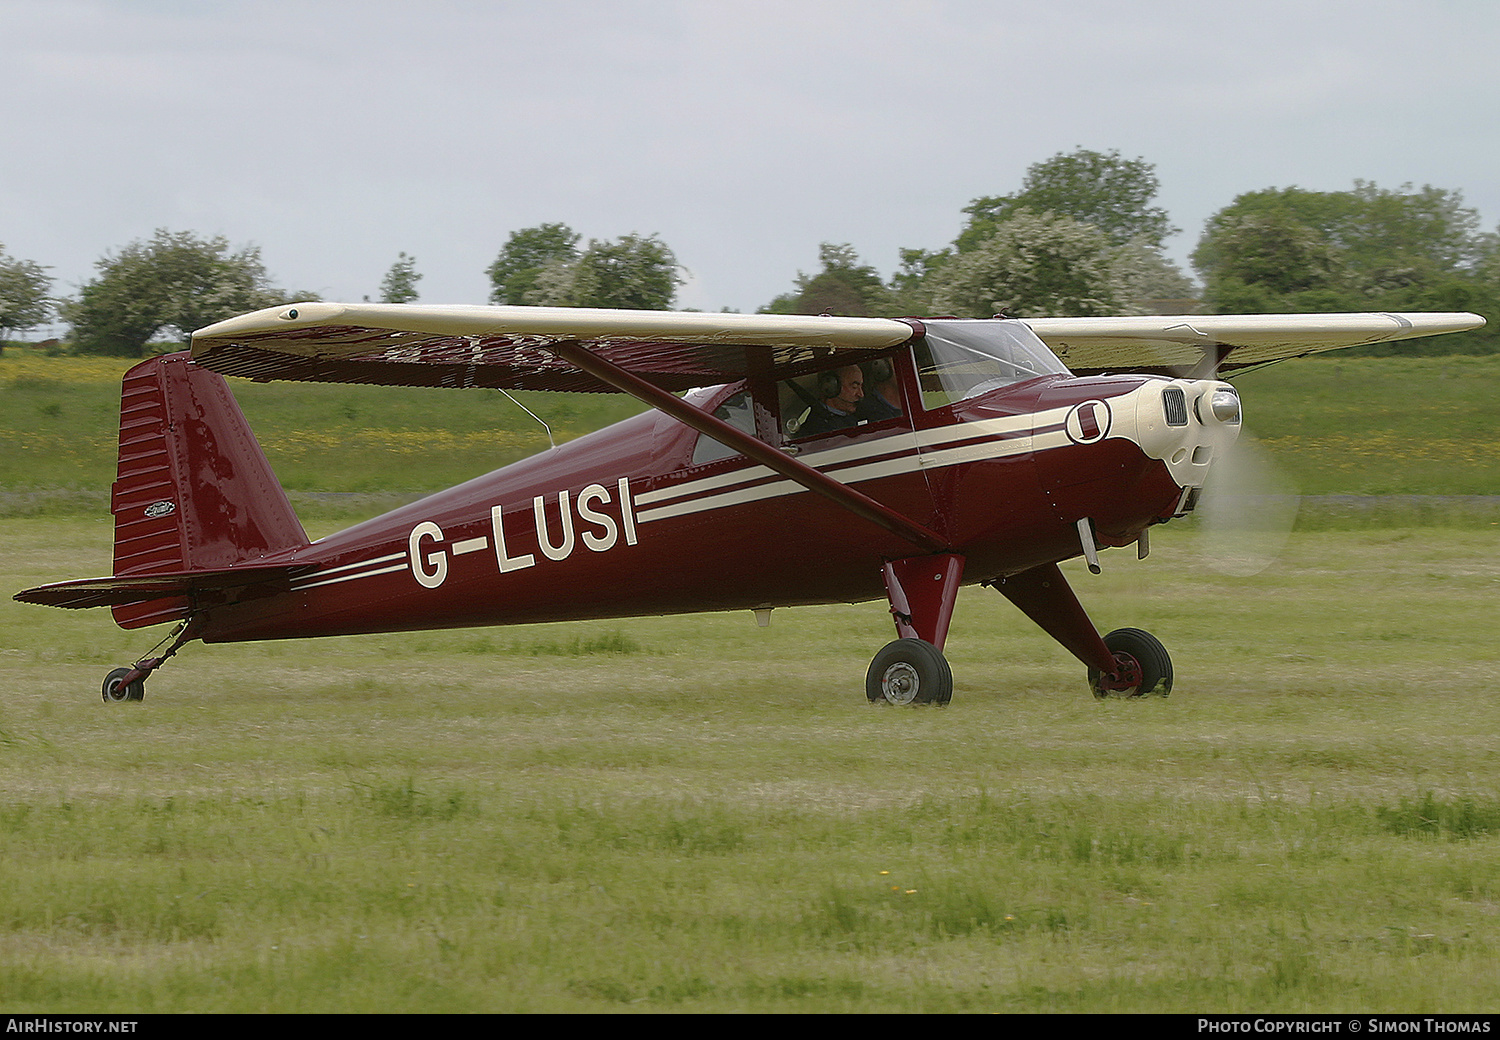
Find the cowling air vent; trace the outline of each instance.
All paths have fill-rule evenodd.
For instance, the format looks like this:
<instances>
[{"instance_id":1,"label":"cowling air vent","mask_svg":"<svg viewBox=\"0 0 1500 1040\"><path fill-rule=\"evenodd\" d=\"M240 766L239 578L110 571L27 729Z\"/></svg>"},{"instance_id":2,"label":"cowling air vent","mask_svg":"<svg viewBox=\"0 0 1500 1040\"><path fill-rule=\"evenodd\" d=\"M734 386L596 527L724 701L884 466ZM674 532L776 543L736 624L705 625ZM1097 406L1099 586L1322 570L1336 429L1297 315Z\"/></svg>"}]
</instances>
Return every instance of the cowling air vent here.
<instances>
[{"instance_id":1,"label":"cowling air vent","mask_svg":"<svg viewBox=\"0 0 1500 1040\"><path fill-rule=\"evenodd\" d=\"M1163 401L1166 425L1171 426L1186 426L1188 421L1185 393L1181 387L1168 387L1163 392Z\"/></svg>"}]
</instances>

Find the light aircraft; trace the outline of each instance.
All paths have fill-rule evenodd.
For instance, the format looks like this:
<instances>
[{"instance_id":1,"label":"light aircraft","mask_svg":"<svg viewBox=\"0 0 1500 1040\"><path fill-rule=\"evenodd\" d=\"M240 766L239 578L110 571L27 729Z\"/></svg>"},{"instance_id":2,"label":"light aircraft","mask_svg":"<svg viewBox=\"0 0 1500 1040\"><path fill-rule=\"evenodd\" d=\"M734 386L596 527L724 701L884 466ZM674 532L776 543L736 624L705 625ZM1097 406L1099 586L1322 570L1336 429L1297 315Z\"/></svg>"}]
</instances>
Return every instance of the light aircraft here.
<instances>
[{"instance_id":1,"label":"light aircraft","mask_svg":"<svg viewBox=\"0 0 1500 1040\"><path fill-rule=\"evenodd\" d=\"M1170 657L1158 639L1134 627L1099 635L1057 565L1081 554L1096 572L1100 548L1135 545L1146 556L1149 527L1193 512L1209 471L1239 434L1242 403L1222 374L1323 350L1477 328L1485 319L1465 313L986 319L894 319L472 306L354 305L314 302L265 309L198 330L190 350L145 361L123 376L112 576L48 584L16 594L16 600L72 608L107 606L124 629L177 621L164 653L109 672L101 689L105 702L141 700L145 678L192 639L207 643L745 609L765 625L775 606L887 599L898 637L874 655L865 684L870 702L948 703L954 679L942 651L960 585L993 587L1084 663L1095 696L1167 694L1174 678ZM430 387L627 392L652 407L647 412L314 542L308 539L222 376Z\"/></svg>"}]
</instances>

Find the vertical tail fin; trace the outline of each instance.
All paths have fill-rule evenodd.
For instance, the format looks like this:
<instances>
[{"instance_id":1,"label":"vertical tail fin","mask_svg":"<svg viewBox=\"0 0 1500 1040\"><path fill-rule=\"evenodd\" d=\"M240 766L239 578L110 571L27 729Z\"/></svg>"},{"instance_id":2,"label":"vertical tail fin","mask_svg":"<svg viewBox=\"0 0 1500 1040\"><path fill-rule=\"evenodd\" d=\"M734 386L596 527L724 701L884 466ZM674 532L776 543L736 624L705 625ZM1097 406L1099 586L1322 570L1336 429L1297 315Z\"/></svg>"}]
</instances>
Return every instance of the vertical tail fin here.
<instances>
[{"instance_id":1,"label":"vertical tail fin","mask_svg":"<svg viewBox=\"0 0 1500 1040\"><path fill-rule=\"evenodd\" d=\"M186 352L154 358L131 369L123 378L117 478L113 486L111 510L115 518L114 575L119 576L221 569L307 544L308 538L222 376L193 365ZM187 599L177 598L114 606L114 618L125 629L183 618L188 610Z\"/></svg>"}]
</instances>

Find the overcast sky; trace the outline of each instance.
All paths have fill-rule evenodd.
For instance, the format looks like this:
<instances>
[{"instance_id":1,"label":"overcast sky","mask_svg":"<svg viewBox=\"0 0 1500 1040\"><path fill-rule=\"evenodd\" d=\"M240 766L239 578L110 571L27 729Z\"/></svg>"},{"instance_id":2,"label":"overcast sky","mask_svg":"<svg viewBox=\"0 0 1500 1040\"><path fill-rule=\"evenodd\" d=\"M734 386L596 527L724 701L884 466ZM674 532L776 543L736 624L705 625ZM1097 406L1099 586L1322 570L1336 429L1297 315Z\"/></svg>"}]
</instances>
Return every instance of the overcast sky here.
<instances>
[{"instance_id":1,"label":"overcast sky","mask_svg":"<svg viewBox=\"0 0 1500 1040\"><path fill-rule=\"evenodd\" d=\"M877 0L562 2L235 0L0 0L0 241L12 256L51 266L59 295L74 292L102 255L166 227L259 246L274 283L336 300L371 297L401 250L416 257L424 303L485 302L490 288L485 271L512 230L563 221L587 239L658 233L688 271L679 307L754 310L790 287L797 270L816 271L819 242L846 242L888 276L902 247L939 248L953 239L972 198L1016 191L1029 165L1080 146L1155 163L1163 204L1182 231L1168 246L1183 265L1206 219L1240 193L1275 186L1344 191L1357 179L1458 189L1493 230L1500 216L1500 3L1493 0L1260 0L1254 3L1160 0Z\"/></svg>"}]
</instances>

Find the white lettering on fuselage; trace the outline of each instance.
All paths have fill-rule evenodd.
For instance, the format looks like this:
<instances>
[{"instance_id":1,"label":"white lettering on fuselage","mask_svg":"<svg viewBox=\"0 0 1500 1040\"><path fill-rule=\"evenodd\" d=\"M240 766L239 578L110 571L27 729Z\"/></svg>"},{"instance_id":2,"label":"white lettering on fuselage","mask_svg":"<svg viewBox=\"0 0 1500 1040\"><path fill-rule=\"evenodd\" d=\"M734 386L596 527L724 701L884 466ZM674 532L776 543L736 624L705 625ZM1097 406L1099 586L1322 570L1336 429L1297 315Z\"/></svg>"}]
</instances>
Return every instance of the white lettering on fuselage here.
<instances>
[{"instance_id":1,"label":"white lettering on fuselage","mask_svg":"<svg viewBox=\"0 0 1500 1040\"><path fill-rule=\"evenodd\" d=\"M598 483L583 488L574 500L566 489L553 496L541 495L532 498L532 533L543 557L556 563L570 558L580 541L591 552L606 552L616 547L623 531L625 545L637 545L636 520L628 478L621 478L617 483L618 517L599 508L612 504L611 491ZM448 576L450 558L481 550L492 544L500 573L507 573L536 566L536 554L528 552L512 555L507 543L504 508L498 504L490 508L490 538L473 537L451 543L446 551L441 546L445 539L443 529L434 521L423 521L412 528L408 541L410 568L418 583L427 588L439 588ZM520 533L512 527L512 545ZM524 511L515 510L509 516L525 515Z\"/></svg>"},{"instance_id":2,"label":"white lettering on fuselage","mask_svg":"<svg viewBox=\"0 0 1500 1040\"><path fill-rule=\"evenodd\" d=\"M431 552L424 557L421 550L421 543L424 537L440 542L444 536L441 528L434 522L426 521L414 526L409 537L409 554L412 571L418 582L428 588L434 588L442 584L447 575L447 555L440 551Z\"/></svg>"},{"instance_id":3,"label":"white lettering on fuselage","mask_svg":"<svg viewBox=\"0 0 1500 1040\"><path fill-rule=\"evenodd\" d=\"M533 498L533 509L535 529L539 546L547 558L556 561L564 560L572 553L575 543L571 512L569 508L569 492L565 490L559 493L558 497L560 520L562 533L560 542L555 546L551 543L546 516L545 499L542 495Z\"/></svg>"}]
</instances>

